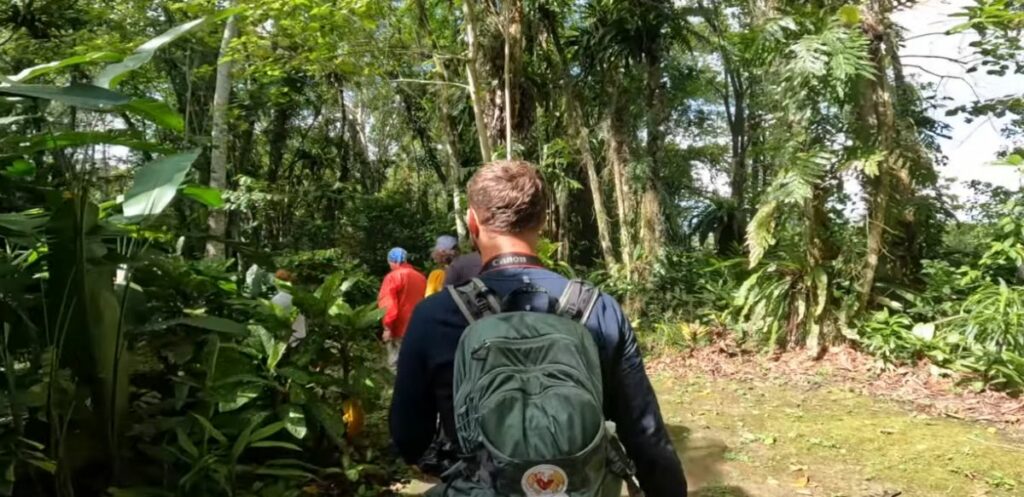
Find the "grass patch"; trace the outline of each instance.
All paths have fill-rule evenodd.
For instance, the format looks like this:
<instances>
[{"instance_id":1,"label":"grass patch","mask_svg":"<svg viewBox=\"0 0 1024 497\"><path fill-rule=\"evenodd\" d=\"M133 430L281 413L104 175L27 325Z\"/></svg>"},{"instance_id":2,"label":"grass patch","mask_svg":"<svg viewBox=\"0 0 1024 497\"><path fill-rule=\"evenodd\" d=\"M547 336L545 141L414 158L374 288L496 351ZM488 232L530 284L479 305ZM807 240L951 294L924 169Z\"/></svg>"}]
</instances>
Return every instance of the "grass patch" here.
<instances>
[{"instance_id":1,"label":"grass patch","mask_svg":"<svg viewBox=\"0 0 1024 497\"><path fill-rule=\"evenodd\" d=\"M892 490L915 496L1018 496L1024 482L1024 466L1020 462L1024 453L1009 447L1012 443L996 431L979 424L929 417L906 411L898 405L841 390L823 388L808 391L766 383L747 383L729 380L657 378L656 384L664 415L683 459L695 496L746 495L759 497L780 495L872 495Z\"/></svg>"}]
</instances>

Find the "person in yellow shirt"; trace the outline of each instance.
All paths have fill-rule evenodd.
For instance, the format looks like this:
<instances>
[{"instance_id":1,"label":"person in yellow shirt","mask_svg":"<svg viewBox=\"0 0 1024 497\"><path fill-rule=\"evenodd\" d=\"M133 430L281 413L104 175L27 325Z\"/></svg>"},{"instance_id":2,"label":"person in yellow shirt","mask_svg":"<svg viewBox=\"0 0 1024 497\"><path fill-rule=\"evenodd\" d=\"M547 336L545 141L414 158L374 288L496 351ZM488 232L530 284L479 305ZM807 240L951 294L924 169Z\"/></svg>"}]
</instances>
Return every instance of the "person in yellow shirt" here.
<instances>
[{"instance_id":1,"label":"person in yellow shirt","mask_svg":"<svg viewBox=\"0 0 1024 497\"><path fill-rule=\"evenodd\" d=\"M442 235L437 238L434 249L432 251L431 256L438 267L431 272L428 277L425 295L429 296L443 289L445 278L445 273L452 261L459 255L458 242L455 237L448 235Z\"/></svg>"}]
</instances>

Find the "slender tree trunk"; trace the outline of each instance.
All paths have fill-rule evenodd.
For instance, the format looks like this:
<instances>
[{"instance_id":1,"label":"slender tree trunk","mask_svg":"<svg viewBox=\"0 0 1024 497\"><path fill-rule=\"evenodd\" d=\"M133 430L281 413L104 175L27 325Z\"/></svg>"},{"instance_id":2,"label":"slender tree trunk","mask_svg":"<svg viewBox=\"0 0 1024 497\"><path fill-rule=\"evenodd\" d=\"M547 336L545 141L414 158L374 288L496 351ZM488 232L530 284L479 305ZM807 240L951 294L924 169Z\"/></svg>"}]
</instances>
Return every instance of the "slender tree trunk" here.
<instances>
[{"instance_id":1,"label":"slender tree trunk","mask_svg":"<svg viewBox=\"0 0 1024 497\"><path fill-rule=\"evenodd\" d=\"M570 108L568 117L571 133L574 137L588 178L588 182L594 205L595 218L597 223L599 240L604 261L607 267L611 268L615 263L614 249L611 242L609 218L605 209L600 179L598 175L594 158L590 150L590 133L583 121L582 112L572 92L566 91L567 104Z\"/></svg>"},{"instance_id":2,"label":"slender tree trunk","mask_svg":"<svg viewBox=\"0 0 1024 497\"><path fill-rule=\"evenodd\" d=\"M918 133L911 119L903 119L898 128L901 134L898 146L905 160L901 161L894 177L894 197L905 200L900 203L894 230L898 233L900 248L896 251L896 269L900 272L899 277L904 281L916 279L920 273L922 260L926 257L922 249L919 230L928 228L916 219L916 202L909 201L918 194L918 187L915 183L911 168L931 168L930 159L919 138ZM893 91L895 103L905 105L918 105L915 97L909 94L915 91L907 80L899 57L897 37L890 21L884 26L885 32L884 45L885 53L892 68L894 86Z\"/></svg>"},{"instance_id":3,"label":"slender tree trunk","mask_svg":"<svg viewBox=\"0 0 1024 497\"><path fill-rule=\"evenodd\" d=\"M732 166L730 181L731 199L734 209L729 215L729 236L720 238L719 253L726 253L742 246L745 236L747 221L746 217L748 170L747 152L748 148L747 97L742 76L734 72L727 70L729 84L732 96L732 109L730 123Z\"/></svg>"},{"instance_id":4,"label":"slender tree trunk","mask_svg":"<svg viewBox=\"0 0 1024 497\"><path fill-rule=\"evenodd\" d=\"M210 174L209 186L223 190L228 186L227 173L228 142L230 135L227 119L227 114L230 97L232 81L231 74L232 62L226 58L232 40L236 34L236 16L230 16L226 23L220 47L220 59L217 64L214 96L212 110L212 120ZM214 210L209 213L208 222L210 239L206 242L206 258L223 259L226 255L223 240L226 234L227 218L225 210Z\"/></svg>"},{"instance_id":5,"label":"slender tree trunk","mask_svg":"<svg viewBox=\"0 0 1024 497\"><path fill-rule=\"evenodd\" d=\"M439 122L449 169L447 186L452 202L451 206L454 217L456 232L460 242L466 240L468 232L464 213L462 207L462 185L463 171L461 166L458 142L452 121L453 117L450 104L451 94L449 87L451 78L444 60L439 56L440 50L437 42L430 29L428 14L423 0L416 0L419 35L424 35L428 38L434 64L437 69L437 74L440 83L439 100L441 114L439 118Z\"/></svg>"},{"instance_id":6,"label":"slender tree trunk","mask_svg":"<svg viewBox=\"0 0 1024 497\"><path fill-rule=\"evenodd\" d=\"M606 146L607 162L611 167L613 177L619 228L620 255L627 277L632 278L632 257L634 249L634 243L632 237L632 224L633 216L629 204L632 198L627 169L630 154L628 140L625 135L623 118L622 113L624 109L618 98L613 95L606 127Z\"/></svg>"},{"instance_id":7,"label":"slender tree trunk","mask_svg":"<svg viewBox=\"0 0 1024 497\"><path fill-rule=\"evenodd\" d=\"M271 114L271 122L267 131L268 159L269 164L268 179L269 183L276 183L278 180L282 171L289 132L288 125L291 119L292 105L288 102L280 102L275 104Z\"/></svg>"},{"instance_id":8,"label":"slender tree trunk","mask_svg":"<svg viewBox=\"0 0 1024 497\"><path fill-rule=\"evenodd\" d=\"M468 50L466 65L467 78L469 83L471 100L473 105L474 119L483 163L489 162L492 157L492 150L485 117L485 99L480 87L479 66L478 27L473 0L463 0L463 8L466 24L466 39Z\"/></svg>"},{"instance_id":9,"label":"slender tree trunk","mask_svg":"<svg viewBox=\"0 0 1024 497\"><path fill-rule=\"evenodd\" d=\"M514 154L514 141L516 129L516 123L520 123L519 118L521 81L523 77L523 5L522 0L504 0L502 4L503 10L504 59L503 69L504 77L504 100L503 104L505 132L506 158L511 160Z\"/></svg>"},{"instance_id":10,"label":"slender tree trunk","mask_svg":"<svg viewBox=\"0 0 1024 497\"><path fill-rule=\"evenodd\" d=\"M595 219L597 224L599 241L603 258L607 267L611 268L615 263L614 249L611 241L609 220L605 208L601 186L600 178L597 172L596 163L590 148L590 132L585 123L582 111L571 76L566 68L565 53L562 46L552 18L547 16L547 28L555 49L555 63L562 82L567 112L567 123L570 128L570 134L573 138L580 154L580 158L588 178L589 187L594 205Z\"/></svg>"},{"instance_id":11,"label":"slender tree trunk","mask_svg":"<svg viewBox=\"0 0 1024 497\"><path fill-rule=\"evenodd\" d=\"M819 360L827 349L827 338L825 334L826 315L823 311L828 304L830 292L828 291L830 283L827 279L827 262L835 258L835 251L830 245L825 235L828 230L828 218L826 210L826 201L829 193L819 184L805 204L805 241L807 266L812 271L806 291L808 330L806 341L808 352ZM826 275L824 280L819 275Z\"/></svg>"},{"instance_id":12,"label":"slender tree trunk","mask_svg":"<svg viewBox=\"0 0 1024 497\"><path fill-rule=\"evenodd\" d=\"M664 225L661 199L657 184L661 173L663 149L665 140L664 126L666 119L666 112L664 102L664 89L662 81L661 52L660 44L656 44L647 55L647 120L646 124L647 132L646 148L649 164L645 181L641 209L641 236L645 258L650 260L660 255L664 242Z\"/></svg>"},{"instance_id":13,"label":"slender tree trunk","mask_svg":"<svg viewBox=\"0 0 1024 497\"><path fill-rule=\"evenodd\" d=\"M878 150L884 154L884 158L874 178L867 178L866 190L870 196L867 223L867 241L866 254L859 284L859 311L867 308L873 291L880 260L884 250L887 215L891 192L890 177L898 167L898 152L893 145L896 132L893 98L888 81L888 72L883 42L890 7L886 0L873 0L864 18L864 29L870 40L869 54L875 69L875 77L864 82L863 106L861 110L861 121L872 126L862 132L863 139L874 141Z\"/></svg>"},{"instance_id":14,"label":"slender tree trunk","mask_svg":"<svg viewBox=\"0 0 1024 497\"><path fill-rule=\"evenodd\" d=\"M569 195L568 186L561 184L556 188L558 219L558 237L559 245L558 252L559 260L565 263L570 263L571 247L571 232L569 224Z\"/></svg>"}]
</instances>

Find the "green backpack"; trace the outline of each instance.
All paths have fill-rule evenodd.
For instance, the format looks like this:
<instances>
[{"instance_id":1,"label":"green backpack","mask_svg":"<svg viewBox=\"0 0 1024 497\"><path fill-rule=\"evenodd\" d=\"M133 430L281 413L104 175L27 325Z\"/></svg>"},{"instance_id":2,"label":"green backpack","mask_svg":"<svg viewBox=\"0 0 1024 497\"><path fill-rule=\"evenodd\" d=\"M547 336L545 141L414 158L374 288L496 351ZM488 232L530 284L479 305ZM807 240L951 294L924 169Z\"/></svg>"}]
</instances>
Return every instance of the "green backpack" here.
<instances>
[{"instance_id":1,"label":"green backpack","mask_svg":"<svg viewBox=\"0 0 1024 497\"><path fill-rule=\"evenodd\" d=\"M547 292L524 279L524 285L502 301L477 278L465 286L447 288L470 324L461 337L454 361L454 406L458 443L464 454L461 462L449 473L448 484L436 486L432 494L481 497L501 496L546 497L618 497L624 481L629 483L631 494L639 493L630 463L603 413L602 375L598 349L585 324L600 296L599 290L578 280L571 281L552 312L535 312L531 309L513 310L507 305L516 295Z\"/></svg>"}]
</instances>

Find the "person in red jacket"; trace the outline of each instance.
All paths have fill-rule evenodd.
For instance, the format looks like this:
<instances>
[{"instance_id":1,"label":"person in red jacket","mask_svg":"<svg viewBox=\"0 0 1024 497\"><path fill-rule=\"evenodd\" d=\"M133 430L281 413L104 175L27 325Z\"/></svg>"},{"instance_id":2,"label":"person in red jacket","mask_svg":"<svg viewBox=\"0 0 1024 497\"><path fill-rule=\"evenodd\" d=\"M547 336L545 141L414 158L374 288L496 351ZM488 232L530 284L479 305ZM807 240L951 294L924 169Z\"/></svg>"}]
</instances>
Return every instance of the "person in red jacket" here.
<instances>
[{"instance_id":1,"label":"person in red jacket","mask_svg":"<svg viewBox=\"0 0 1024 497\"><path fill-rule=\"evenodd\" d=\"M388 254L388 261L391 271L384 277L378 296L378 307L384 310L385 314L382 320L384 330L383 339L387 347L389 367L395 368L402 340L414 308L424 297L427 282L425 277L411 265L407 261L408 255L406 251L398 246L390 250Z\"/></svg>"}]
</instances>

